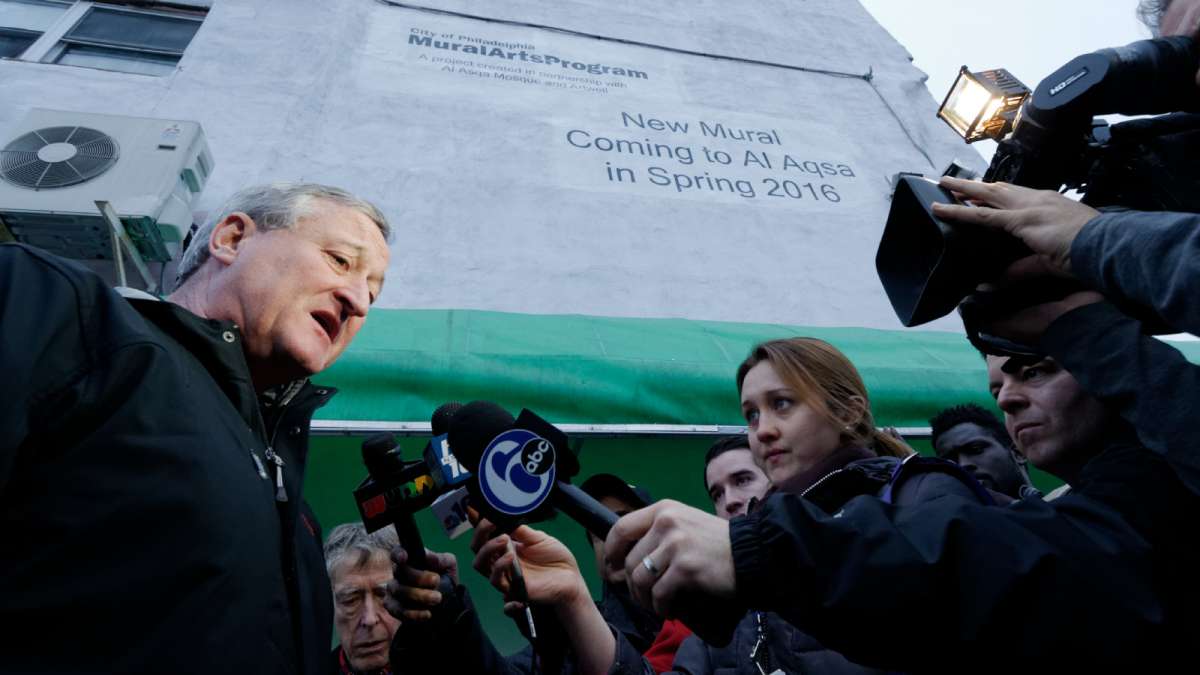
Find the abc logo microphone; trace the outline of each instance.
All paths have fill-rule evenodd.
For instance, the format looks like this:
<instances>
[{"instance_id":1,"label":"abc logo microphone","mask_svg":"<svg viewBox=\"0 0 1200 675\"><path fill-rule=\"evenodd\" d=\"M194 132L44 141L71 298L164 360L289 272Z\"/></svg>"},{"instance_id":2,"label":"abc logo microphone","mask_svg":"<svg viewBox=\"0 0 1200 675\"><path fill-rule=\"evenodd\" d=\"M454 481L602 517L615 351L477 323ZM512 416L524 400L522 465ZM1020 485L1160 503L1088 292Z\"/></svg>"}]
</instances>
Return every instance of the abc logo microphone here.
<instances>
[{"instance_id":1,"label":"abc logo microphone","mask_svg":"<svg viewBox=\"0 0 1200 675\"><path fill-rule=\"evenodd\" d=\"M477 401L463 407L452 420L449 433L450 444L462 465L473 473L477 480L467 482L474 503L495 524L502 529L512 528L524 522L537 522L550 517L556 507L600 538L604 538L617 519L617 515L568 481L579 472L578 460L567 447L567 438L560 430L526 409L515 419L495 402Z\"/></svg>"},{"instance_id":2,"label":"abc logo microphone","mask_svg":"<svg viewBox=\"0 0 1200 675\"><path fill-rule=\"evenodd\" d=\"M525 429L512 429L499 434L485 449L480 460L479 473L479 490L489 506L507 515L520 516L537 509L549 496L554 487L555 473L555 451L549 441Z\"/></svg>"}]
</instances>

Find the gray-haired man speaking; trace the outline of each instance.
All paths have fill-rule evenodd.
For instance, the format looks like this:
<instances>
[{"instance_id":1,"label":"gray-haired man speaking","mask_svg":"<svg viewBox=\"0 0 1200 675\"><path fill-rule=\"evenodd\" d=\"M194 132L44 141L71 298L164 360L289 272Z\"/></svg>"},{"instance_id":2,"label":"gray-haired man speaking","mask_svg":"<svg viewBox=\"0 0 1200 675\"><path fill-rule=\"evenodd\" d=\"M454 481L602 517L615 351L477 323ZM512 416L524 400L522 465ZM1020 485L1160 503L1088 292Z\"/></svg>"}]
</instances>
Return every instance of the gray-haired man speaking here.
<instances>
[{"instance_id":1,"label":"gray-haired man speaking","mask_svg":"<svg viewBox=\"0 0 1200 675\"><path fill-rule=\"evenodd\" d=\"M341 190L318 185L273 185L246 189L233 197L197 234L182 262L182 284L166 301L126 300L82 267L21 244L0 244L0 370L5 376L6 402L0 409L0 524L7 535L0 566L1 663L12 672L316 673L326 667L332 611L317 528L300 499L310 417L333 393L306 380L335 361L361 327L387 269L389 226L377 208Z\"/></svg>"}]
</instances>

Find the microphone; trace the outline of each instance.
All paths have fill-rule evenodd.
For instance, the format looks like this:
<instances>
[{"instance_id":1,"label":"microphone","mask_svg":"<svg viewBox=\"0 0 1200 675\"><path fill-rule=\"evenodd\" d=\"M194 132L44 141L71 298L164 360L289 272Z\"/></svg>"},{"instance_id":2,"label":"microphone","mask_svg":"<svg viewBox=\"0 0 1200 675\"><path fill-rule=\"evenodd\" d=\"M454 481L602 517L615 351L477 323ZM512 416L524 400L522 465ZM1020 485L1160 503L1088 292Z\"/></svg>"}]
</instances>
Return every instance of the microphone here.
<instances>
[{"instance_id":1,"label":"microphone","mask_svg":"<svg viewBox=\"0 0 1200 675\"><path fill-rule=\"evenodd\" d=\"M470 477L470 473L462 467L451 450L447 434L452 419L457 412L463 408L462 403L450 402L439 407L431 417L432 437L423 452L424 461L430 469L432 477L442 490L453 489L465 483Z\"/></svg>"},{"instance_id":2,"label":"microphone","mask_svg":"<svg viewBox=\"0 0 1200 675\"><path fill-rule=\"evenodd\" d=\"M453 417L448 437L459 461L479 478L467 483L474 504L501 530L514 528L521 523L545 520L556 508L603 540L618 518L615 513L568 481L579 472L578 460L568 447L566 434L525 408L516 419L494 402L476 401L466 405ZM689 627L708 643L717 646L728 645L746 609L736 603L709 599L707 605L712 610L689 621Z\"/></svg>"},{"instance_id":3,"label":"microphone","mask_svg":"<svg viewBox=\"0 0 1200 675\"><path fill-rule=\"evenodd\" d=\"M431 419L435 435L423 453L422 460L405 461L395 437L389 433L376 434L362 442L362 456L369 475L353 493L366 530L371 533L390 524L394 526L400 541L408 555L408 564L416 569L425 569L427 564L424 544L414 518L415 512L430 506L439 496L470 478L457 462L444 440L448 422L462 404L448 403L435 410Z\"/></svg>"},{"instance_id":4,"label":"microphone","mask_svg":"<svg viewBox=\"0 0 1200 675\"><path fill-rule=\"evenodd\" d=\"M366 530L371 533L390 524L394 526L400 542L408 554L408 565L423 570L426 566L425 548L413 514L433 502L436 486L423 462L404 462L394 435L382 432L367 439L362 443L362 455L369 474L367 479L353 492Z\"/></svg>"},{"instance_id":5,"label":"microphone","mask_svg":"<svg viewBox=\"0 0 1200 675\"><path fill-rule=\"evenodd\" d=\"M469 482L473 502L497 527L511 529L524 522L536 522L548 518L556 508L603 540L617 520L616 514L568 481L579 472L578 460L568 447L565 434L529 410L523 410L517 419L495 403L477 400L464 406L453 418L448 436L459 462L477 476L478 480Z\"/></svg>"}]
</instances>

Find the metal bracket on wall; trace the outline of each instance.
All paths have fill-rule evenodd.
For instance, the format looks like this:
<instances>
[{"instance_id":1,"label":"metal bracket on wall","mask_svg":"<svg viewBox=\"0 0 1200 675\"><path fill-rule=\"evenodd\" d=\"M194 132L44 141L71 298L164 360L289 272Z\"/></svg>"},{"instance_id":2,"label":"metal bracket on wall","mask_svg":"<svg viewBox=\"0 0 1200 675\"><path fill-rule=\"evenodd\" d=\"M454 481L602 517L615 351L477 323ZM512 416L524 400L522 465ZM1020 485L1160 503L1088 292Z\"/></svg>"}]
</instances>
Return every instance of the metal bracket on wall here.
<instances>
[{"instance_id":1,"label":"metal bracket on wall","mask_svg":"<svg viewBox=\"0 0 1200 675\"><path fill-rule=\"evenodd\" d=\"M157 284L151 276L148 267L129 237L117 214L108 201L98 200L94 203L109 226L119 285L128 286L121 249L123 247L146 285L146 290L153 293L157 288Z\"/></svg>"}]
</instances>

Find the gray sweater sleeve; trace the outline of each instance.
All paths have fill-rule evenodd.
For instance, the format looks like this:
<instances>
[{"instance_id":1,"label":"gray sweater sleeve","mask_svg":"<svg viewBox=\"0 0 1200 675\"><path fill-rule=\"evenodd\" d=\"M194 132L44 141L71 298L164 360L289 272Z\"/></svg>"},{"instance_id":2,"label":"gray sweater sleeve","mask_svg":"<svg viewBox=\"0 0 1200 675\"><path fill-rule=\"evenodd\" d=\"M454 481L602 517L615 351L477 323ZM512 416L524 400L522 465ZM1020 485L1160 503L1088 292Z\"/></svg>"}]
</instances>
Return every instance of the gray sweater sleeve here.
<instances>
[{"instance_id":1,"label":"gray sweater sleeve","mask_svg":"<svg viewBox=\"0 0 1200 675\"><path fill-rule=\"evenodd\" d=\"M1181 332L1200 333L1200 303L1194 301L1195 290L1200 289L1200 214L1166 212L1108 211L1087 222L1073 243L1070 254L1072 273L1118 303L1130 302L1153 309L1169 324Z\"/></svg>"}]
</instances>

